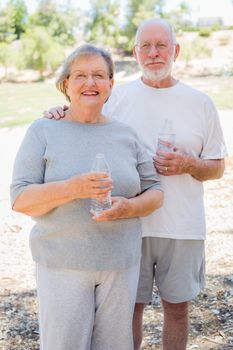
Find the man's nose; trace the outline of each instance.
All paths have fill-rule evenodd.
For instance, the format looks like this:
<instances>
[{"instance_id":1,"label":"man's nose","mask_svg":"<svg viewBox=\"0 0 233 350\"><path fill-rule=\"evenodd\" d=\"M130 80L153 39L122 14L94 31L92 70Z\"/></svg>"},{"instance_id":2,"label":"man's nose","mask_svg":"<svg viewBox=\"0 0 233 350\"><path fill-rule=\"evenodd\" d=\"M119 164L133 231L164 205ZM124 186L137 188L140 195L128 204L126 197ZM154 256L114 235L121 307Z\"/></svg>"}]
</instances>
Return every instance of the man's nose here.
<instances>
[{"instance_id":1,"label":"man's nose","mask_svg":"<svg viewBox=\"0 0 233 350\"><path fill-rule=\"evenodd\" d=\"M150 49L148 53L149 56L152 57L157 57L159 55L159 51L156 45L152 45L151 44Z\"/></svg>"}]
</instances>

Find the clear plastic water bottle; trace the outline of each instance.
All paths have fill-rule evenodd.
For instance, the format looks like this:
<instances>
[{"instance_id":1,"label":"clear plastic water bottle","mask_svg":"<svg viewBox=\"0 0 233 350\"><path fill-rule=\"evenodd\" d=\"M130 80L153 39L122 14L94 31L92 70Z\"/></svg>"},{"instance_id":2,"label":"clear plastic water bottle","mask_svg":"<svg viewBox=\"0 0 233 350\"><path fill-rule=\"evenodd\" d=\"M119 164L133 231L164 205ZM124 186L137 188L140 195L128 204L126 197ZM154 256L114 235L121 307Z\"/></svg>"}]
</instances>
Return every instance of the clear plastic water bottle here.
<instances>
[{"instance_id":1,"label":"clear plastic water bottle","mask_svg":"<svg viewBox=\"0 0 233 350\"><path fill-rule=\"evenodd\" d=\"M172 152L175 144L176 135L174 131L173 125L171 120L167 119L166 119L162 128L159 134L158 135L158 139L157 150L160 150L168 152Z\"/></svg>"},{"instance_id":2,"label":"clear plastic water bottle","mask_svg":"<svg viewBox=\"0 0 233 350\"><path fill-rule=\"evenodd\" d=\"M95 215L96 216L100 215L102 211L106 210L111 208L111 191L109 191L106 197L102 198L95 198L91 199L91 213ZM111 175L109 166L107 162L103 153L100 153L96 155L91 171L96 172L105 172L109 174L109 179ZM103 184L107 179L108 178L103 178Z\"/></svg>"}]
</instances>

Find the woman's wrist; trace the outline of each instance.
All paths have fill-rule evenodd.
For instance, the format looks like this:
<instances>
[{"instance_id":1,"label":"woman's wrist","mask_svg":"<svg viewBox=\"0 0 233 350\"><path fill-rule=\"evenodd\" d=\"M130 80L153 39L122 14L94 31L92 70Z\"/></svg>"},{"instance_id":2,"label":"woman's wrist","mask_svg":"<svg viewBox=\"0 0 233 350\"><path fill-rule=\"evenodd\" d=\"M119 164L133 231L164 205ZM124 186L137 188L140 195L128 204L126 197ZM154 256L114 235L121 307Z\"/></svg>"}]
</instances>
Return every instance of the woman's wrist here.
<instances>
[{"instance_id":1,"label":"woman's wrist","mask_svg":"<svg viewBox=\"0 0 233 350\"><path fill-rule=\"evenodd\" d=\"M66 180L65 179L63 183L64 189L65 197L70 198L70 200L74 200L80 197L79 196L77 189L79 185L78 186L79 179L78 181L78 176L75 176L75 179L72 177Z\"/></svg>"}]
</instances>

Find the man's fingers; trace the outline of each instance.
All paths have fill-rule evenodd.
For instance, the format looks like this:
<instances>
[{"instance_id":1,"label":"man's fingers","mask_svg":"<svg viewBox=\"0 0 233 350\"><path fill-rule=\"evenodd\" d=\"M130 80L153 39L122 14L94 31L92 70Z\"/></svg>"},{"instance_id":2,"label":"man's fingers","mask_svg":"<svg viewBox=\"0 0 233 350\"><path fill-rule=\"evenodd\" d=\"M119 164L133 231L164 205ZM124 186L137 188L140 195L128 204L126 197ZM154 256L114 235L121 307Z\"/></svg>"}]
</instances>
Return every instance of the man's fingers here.
<instances>
[{"instance_id":1,"label":"man's fingers","mask_svg":"<svg viewBox=\"0 0 233 350\"><path fill-rule=\"evenodd\" d=\"M56 106L56 107L49 109L48 113L49 113L51 117L50 118L50 119L53 118L57 120L58 120L65 117L65 112L63 108L59 106Z\"/></svg>"},{"instance_id":2,"label":"man's fingers","mask_svg":"<svg viewBox=\"0 0 233 350\"><path fill-rule=\"evenodd\" d=\"M54 118L53 117L53 115L48 111L43 111L43 117L50 119Z\"/></svg>"},{"instance_id":3,"label":"man's fingers","mask_svg":"<svg viewBox=\"0 0 233 350\"><path fill-rule=\"evenodd\" d=\"M61 107L57 107L57 108L50 111L51 115L52 113L54 117L54 119L58 120L64 117L65 117L65 112Z\"/></svg>"},{"instance_id":4,"label":"man's fingers","mask_svg":"<svg viewBox=\"0 0 233 350\"><path fill-rule=\"evenodd\" d=\"M54 119L58 120L65 117L65 110L68 108L64 109L60 107L58 105L57 107L49 109L47 112L47 110L43 112L43 116L46 118L50 119ZM66 107L68 106L63 106Z\"/></svg>"}]
</instances>

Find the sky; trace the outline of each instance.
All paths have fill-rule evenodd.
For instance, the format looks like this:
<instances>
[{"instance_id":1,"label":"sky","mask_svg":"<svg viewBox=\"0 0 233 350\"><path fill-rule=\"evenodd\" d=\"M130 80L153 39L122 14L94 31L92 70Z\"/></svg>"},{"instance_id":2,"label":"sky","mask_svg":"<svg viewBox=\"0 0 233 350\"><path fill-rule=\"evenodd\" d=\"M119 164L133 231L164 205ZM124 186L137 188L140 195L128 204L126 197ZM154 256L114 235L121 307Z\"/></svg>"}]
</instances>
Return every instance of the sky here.
<instances>
[{"instance_id":1,"label":"sky","mask_svg":"<svg viewBox=\"0 0 233 350\"><path fill-rule=\"evenodd\" d=\"M197 21L198 17L216 17L220 16L223 18L225 26L226 25L233 25L233 0L189 0L185 2L192 8L192 19L194 22ZM180 4L180 0L167 0L167 8L171 9L172 8L176 7L179 2Z\"/></svg>"},{"instance_id":2,"label":"sky","mask_svg":"<svg viewBox=\"0 0 233 350\"><path fill-rule=\"evenodd\" d=\"M197 21L198 17L202 17L221 16L223 19L225 25L233 25L233 0L185 0L192 9L191 20L195 22ZM79 8L86 10L86 9L90 8L90 0L67 0L67 2L77 7L77 3ZM176 8L181 1L182 0L166 0L166 8L170 10ZM36 8L37 4L37 0L25 0L26 3L29 10L29 12L33 12ZM0 0L1 5L8 1L6 0ZM59 0L61 4L65 1ZM124 0L121 0L122 4L124 4Z\"/></svg>"}]
</instances>

